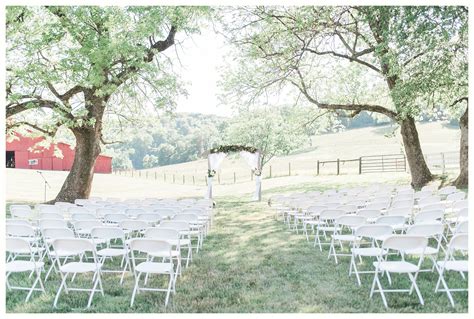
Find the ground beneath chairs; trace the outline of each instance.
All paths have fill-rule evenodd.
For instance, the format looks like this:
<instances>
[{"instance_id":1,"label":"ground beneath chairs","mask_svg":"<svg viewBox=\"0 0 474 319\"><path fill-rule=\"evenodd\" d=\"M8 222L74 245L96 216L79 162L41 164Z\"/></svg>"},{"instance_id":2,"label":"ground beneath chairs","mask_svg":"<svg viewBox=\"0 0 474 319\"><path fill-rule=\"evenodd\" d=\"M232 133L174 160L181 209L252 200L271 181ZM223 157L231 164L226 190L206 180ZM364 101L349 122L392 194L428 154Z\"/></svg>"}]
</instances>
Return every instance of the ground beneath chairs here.
<instances>
[{"instance_id":1,"label":"ground beneath chairs","mask_svg":"<svg viewBox=\"0 0 474 319\"><path fill-rule=\"evenodd\" d=\"M357 286L355 277L348 277L349 258L340 257L339 264L335 265L333 259L327 259L327 246L321 252L306 241L304 235L291 232L281 221L276 222L266 202L257 203L230 197L216 199L217 205L214 211L214 223L202 249L194 257L191 265L185 269L176 284L176 292L165 311L163 294L140 292L133 307L129 306L134 281L131 274L127 274L123 287L118 284L120 274L103 274L105 297L97 296L88 312L243 312L439 312L467 312L467 294L458 295L455 308L451 308L445 293L433 293L438 277L437 273L420 273L417 282L425 300L424 307L419 304L416 295L400 294L387 296L390 308L386 311L380 298L369 299L370 286L373 278L371 274L362 276L362 286ZM57 275L47 285L47 293L41 296L35 295L27 305L23 302L25 295L21 293L8 294L6 308L8 312L51 312L53 298L60 281ZM80 312L87 301L88 294L77 293L62 296L59 312ZM405 276L393 276L394 284L398 287L409 284ZM362 268L372 266L369 261ZM454 279L453 286L460 285ZM84 281L89 286L91 281Z\"/></svg>"}]
</instances>

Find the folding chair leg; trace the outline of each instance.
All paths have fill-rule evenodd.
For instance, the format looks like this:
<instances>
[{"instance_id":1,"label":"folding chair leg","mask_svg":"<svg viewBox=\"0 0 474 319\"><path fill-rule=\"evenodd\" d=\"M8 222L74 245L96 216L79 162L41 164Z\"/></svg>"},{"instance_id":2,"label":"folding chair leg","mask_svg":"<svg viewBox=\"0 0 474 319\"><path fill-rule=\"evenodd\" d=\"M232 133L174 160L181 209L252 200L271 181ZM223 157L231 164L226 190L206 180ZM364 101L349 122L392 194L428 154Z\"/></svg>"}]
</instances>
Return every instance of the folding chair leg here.
<instances>
[{"instance_id":1,"label":"folding chair leg","mask_svg":"<svg viewBox=\"0 0 474 319\"><path fill-rule=\"evenodd\" d=\"M357 280L358 286L361 286L361 282L360 277L358 273L357 267L356 265L354 255L353 257L352 255L350 268L349 273L349 277L354 271ZM352 270L353 268L353 272Z\"/></svg>"},{"instance_id":2,"label":"folding chair leg","mask_svg":"<svg viewBox=\"0 0 474 319\"><path fill-rule=\"evenodd\" d=\"M67 273L64 275L61 273L62 280L59 288L54 300L53 307L56 308L57 308L57 303L62 289L65 285L67 278L68 274Z\"/></svg>"},{"instance_id":3,"label":"folding chair leg","mask_svg":"<svg viewBox=\"0 0 474 319\"><path fill-rule=\"evenodd\" d=\"M136 276L134 288L132 294L131 302L130 306L132 307L134 302L135 297L139 287L138 287L141 274L142 273L138 273L138 276Z\"/></svg>"},{"instance_id":4,"label":"folding chair leg","mask_svg":"<svg viewBox=\"0 0 474 319\"><path fill-rule=\"evenodd\" d=\"M90 308L94 294L96 290L98 284L100 280L100 276L101 275L97 274L96 279L95 279L93 287L88 300L87 307L85 308Z\"/></svg>"},{"instance_id":5,"label":"folding chair leg","mask_svg":"<svg viewBox=\"0 0 474 319\"><path fill-rule=\"evenodd\" d=\"M424 305L424 301L422 297L421 293L416 283L416 277L415 277L410 273L408 273L408 275L410 279L411 280L415 290L417 294L421 305Z\"/></svg>"},{"instance_id":6,"label":"folding chair leg","mask_svg":"<svg viewBox=\"0 0 474 319\"><path fill-rule=\"evenodd\" d=\"M173 282L173 275L174 274L170 273L170 277L167 291L165 301L165 307L167 306L169 299L169 297L170 295Z\"/></svg>"},{"instance_id":7,"label":"folding chair leg","mask_svg":"<svg viewBox=\"0 0 474 319\"><path fill-rule=\"evenodd\" d=\"M442 284L450 302L453 308L454 306L454 301L451 293L449 289L442 273L440 273L440 275L437 286L435 290L437 292L439 289L439 284L441 281L441 285Z\"/></svg>"}]
</instances>

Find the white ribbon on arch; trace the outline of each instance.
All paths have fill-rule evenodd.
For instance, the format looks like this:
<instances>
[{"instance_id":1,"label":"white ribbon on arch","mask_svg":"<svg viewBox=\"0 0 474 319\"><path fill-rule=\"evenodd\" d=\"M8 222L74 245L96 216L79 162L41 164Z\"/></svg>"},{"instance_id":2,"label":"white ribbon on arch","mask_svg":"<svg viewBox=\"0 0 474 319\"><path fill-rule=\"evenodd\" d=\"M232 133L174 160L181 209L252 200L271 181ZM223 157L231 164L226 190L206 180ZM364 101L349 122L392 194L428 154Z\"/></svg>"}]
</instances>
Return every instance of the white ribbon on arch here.
<instances>
[{"instance_id":1,"label":"white ribbon on arch","mask_svg":"<svg viewBox=\"0 0 474 319\"><path fill-rule=\"evenodd\" d=\"M253 153L246 151L241 151L240 154L241 157L244 158L247 163L253 171L258 170L260 170L260 165L259 161L260 157L260 153L259 152ZM255 200L259 200L259 195L261 188L261 177L260 175L256 175L256 188L253 199Z\"/></svg>"},{"instance_id":2,"label":"white ribbon on arch","mask_svg":"<svg viewBox=\"0 0 474 319\"><path fill-rule=\"evenodd\" d=\"M218 153L210 153L208 156L208 163L209 168L211 171L213 170L217 172L218 169L224 159L227 155L226 153L220 152ZM213 178L208 176L208 186L207 193L205 198L208 199L212 198L212 182Z\"/></svg>"}]
</instances>

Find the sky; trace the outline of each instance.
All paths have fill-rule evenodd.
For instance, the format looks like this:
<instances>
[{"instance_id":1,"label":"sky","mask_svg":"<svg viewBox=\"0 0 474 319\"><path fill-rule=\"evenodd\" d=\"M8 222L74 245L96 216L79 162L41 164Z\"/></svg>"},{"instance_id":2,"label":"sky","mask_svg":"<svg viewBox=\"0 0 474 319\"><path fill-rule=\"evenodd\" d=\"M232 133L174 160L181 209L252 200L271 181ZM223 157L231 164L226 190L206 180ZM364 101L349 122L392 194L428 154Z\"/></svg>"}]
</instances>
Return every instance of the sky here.
<instances>
[{"instance_id":1,"label":"sky","mask_svg":"<svg viewBox=\"0 0 474 319\"><path fill-rule=\"evenodd\" d=\"M178 48L177 50L181 64L179 71L182 76L182 80L189 82L185 87L188 93L187 97L182 96L178 99L176 112L189 112L210 114L214 114L222 116L230 116L232 113L230 106L221 105L217 97L218 93L218 88L217 83L219 79L218 67L224 63L225 45L223 37L215 33L211 26L203 27L200 35L195 35L191 38L186 39L182 44L182 48Z\"/></svg>"}]
</instances>

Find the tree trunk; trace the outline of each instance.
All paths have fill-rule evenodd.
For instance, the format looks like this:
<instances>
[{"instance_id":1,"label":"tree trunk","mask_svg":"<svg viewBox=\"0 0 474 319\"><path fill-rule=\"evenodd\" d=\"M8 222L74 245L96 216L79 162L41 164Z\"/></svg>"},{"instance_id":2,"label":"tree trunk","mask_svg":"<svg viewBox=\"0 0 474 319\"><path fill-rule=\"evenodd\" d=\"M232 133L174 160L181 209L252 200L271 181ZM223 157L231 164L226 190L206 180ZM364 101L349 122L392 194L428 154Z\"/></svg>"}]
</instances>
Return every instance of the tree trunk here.
<instances>
[{"instance_id":1,"label":"tree trunk","mask_svg":"<svg viewBox=\"0 0 474 319\"><path fill-rule=\"evenodd\" d=\"M460 147L460 173L456 180L452 184L458 188L468 188L468 109L467 107L459 122L461 132Z\"/></svg>"},{"instance_id":2,"label":"tree trunk","mask_svg":"<svg viewBox=\"0 0 474 319\"><path fill-rule=\"evenodd\" d=\"M73 165L59 193L54 201L59 201L72 202L76 199L88 198L90 194L94 173L94 168L96 160L100 152L100 132L93 127L84 127L80 128L75 128L71 129L75 135L76 141L75 155Z\"/></svg>"},{"instance_id":3,"label":"tree trunk","mask_svg":"<svg viewBox=\"0 0 474 319\"><path fill-rule=\"evenodd\" d=\"M411 174L413 187L419 188L425 185L433 179L433 177L425 161L421 147L415 122L412 117L408 117L401 121L401 134L403 139L404 147L407 159Z\"/></svg>"}]
</instances>

